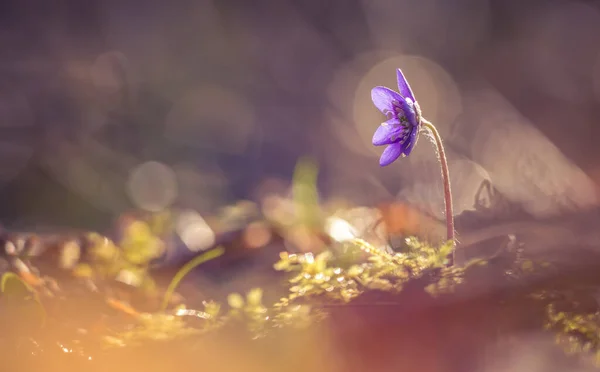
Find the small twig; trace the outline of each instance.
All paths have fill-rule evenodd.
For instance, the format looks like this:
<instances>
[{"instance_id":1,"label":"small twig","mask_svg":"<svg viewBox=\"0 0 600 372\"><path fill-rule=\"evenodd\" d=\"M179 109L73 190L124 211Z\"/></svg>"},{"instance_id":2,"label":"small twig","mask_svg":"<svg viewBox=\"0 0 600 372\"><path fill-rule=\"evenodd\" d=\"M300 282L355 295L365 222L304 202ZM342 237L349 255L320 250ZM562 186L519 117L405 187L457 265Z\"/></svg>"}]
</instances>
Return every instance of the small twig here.
<instances>
[{"instance_id":1,"label":"small twig","mask_svg":"<svg viewBox=\"0 0 600 372\"><path fill-rule=\"evenodd\" d=\"M330 304L311 304L312 307L317 308L339 308L344 307L342 308L361 307L368 307L391 306L398 306L402 304L398 302L378 302L360 303L356 303L350 302L352 303Z\"/></svg>"}]
</instances>

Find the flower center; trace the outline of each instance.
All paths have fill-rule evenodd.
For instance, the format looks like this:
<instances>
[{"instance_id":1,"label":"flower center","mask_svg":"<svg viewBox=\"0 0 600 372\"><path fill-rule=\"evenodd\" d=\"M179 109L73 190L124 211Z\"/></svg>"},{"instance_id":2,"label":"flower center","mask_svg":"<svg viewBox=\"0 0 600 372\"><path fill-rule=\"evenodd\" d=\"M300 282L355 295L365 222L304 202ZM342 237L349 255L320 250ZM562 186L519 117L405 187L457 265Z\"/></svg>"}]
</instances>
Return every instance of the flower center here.
<instances>
[{"instance_id":1,"label":"flower center","mask_svg":"<svg viewBox=\"0 0 600 372\"><path fill-rule=\"evenodd\" d=\"M396 118L404 125L408 125L410 124L403 109L401 107L394 105L395 113Z\"/></svg>"},{"instance_id":2,"label":"flower center","mask_svg":"<svg viewBox=\"0 0 600 372\"><path fill-rule=\"evenodd\" d=\"M390 135L390 141L395 142L399 142L403 145L408 139L410 132L411 131L409 127L402 127L402 129L399 133Z\"/></svg>"}]
</instances>

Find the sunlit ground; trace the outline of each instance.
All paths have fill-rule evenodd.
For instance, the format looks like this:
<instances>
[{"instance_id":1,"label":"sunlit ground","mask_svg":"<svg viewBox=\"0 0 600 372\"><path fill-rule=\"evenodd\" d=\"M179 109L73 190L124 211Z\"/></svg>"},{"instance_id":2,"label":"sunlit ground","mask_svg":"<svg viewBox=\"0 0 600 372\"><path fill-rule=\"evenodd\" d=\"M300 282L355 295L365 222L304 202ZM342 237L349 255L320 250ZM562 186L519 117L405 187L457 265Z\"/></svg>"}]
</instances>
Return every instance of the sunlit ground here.
<instances>
[{"instance_id":1,"label":"sunlit ground","mask_svg":"<svg viewBox=\"0 0 600 372\"><path fill-rule=\"evenodd\" d=\"M466 370L498 371L519 370L563 370L577 366L594 368L597 329L594 248L572 234L584 225L576 221L549 221L520 226L512 221L465 235L454 267L445 267L453 245L443 244L443 224L404 204L378 209L320 202L315 182L318 172L315 163L303 159L295 169L290 197L268 193L261 205L246 201L222 209L219 214L205 218L190 209L124 214L113 228L114 241L97 233L75 232L6 233L4 243L10 270L18 275L5 274L2 281L5 360L20 369L79 370L83 368L120 370L141 369L159 370L187 368L190 364L210 370L235 371L320 370L324 371L405 370L443 371ZM561 245L570 244L573 252L567 255L543 237L554 234L557 240L564 229ZM416 235L429 244L398 236ZM457 218L458 223L470 215L465 214Z\"/></svg>"}]
</instances>

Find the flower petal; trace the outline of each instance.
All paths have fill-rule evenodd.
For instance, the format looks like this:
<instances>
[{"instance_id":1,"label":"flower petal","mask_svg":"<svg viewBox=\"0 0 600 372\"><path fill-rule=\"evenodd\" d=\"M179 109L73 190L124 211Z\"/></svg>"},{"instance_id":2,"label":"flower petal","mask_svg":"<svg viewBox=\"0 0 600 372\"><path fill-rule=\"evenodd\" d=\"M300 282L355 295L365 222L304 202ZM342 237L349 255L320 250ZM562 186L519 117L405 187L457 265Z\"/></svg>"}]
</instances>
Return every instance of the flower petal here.
<instances>
[{"instance_id":1,"label":"flower petal","mask_svg":"<svg viewBox=\"0 0 600 372\"><path fill-rule=\"evenodd\" d=\"M380 166L386 166L390 164L400 157L404 149L403 145L399 143L395 143L389 145L383 152L380 158Z\"/></svg>"},{"instance_id":2,"label":"flower petal","mask_svg":"<svg viewBox=\"0 0 600 372\"><path fill-rule=\"evenodd\" d=\"M400 94L386 87L379 86L372 89L371 94L372 100L375 106L383 113L387 115L388 112L394 112L393 101L397 101L400 102L404 101Z\"/></svg>"},{"instance_id":3,"label":"flower petal","mask_svg":"<svg viewBox=\"0 0 600 372\"><path fill-rule=\"evenodd\" d=\"M419 133L419 127L414 127L409 135L409 137L406 143L404 143L404 147L403 154L407 156L409 155L416 144L418 139Z\"/></svg>"},{"instance_id":4,"label":"flower petal","mask_svg":"<svg viewBox=\"0 0 600 372\"><path fill-rule=\"evenodd\" d=\"M401 136L404 129L399 120L394 118L380 125L375 132L372 139L372 144L376 146L387 145L398 141Z\"/></svg>"},{"instance_id":5,"label":"flower petal","mask_svg":"<svg viewBox=\"0 0 600 372\"><path fill-rule=\"evenodd\" d=\"M412 101L416 101L413 93L408 82L400 69L397 69L397 77L399 93L404 97L412 99Z\"/></svg>"}]
</instances>

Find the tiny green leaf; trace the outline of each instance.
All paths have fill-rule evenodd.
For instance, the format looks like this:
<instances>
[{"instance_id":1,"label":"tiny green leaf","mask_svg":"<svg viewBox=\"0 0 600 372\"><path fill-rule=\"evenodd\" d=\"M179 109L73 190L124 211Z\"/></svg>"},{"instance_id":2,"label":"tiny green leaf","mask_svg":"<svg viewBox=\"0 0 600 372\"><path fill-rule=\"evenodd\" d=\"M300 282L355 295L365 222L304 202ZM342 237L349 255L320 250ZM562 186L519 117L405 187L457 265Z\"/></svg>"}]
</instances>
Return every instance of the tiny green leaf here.
<instances>
[{"instance_id":1,"label":"tiny green leaf","mask_svg":"<svg viewBox=\"0 0 600 372\"><path fill-rule=\"evenodd\" d=\"M3 274L0 282L0 291L6 296L25 298L30 296L35 291L29 284L24 281L16 274L11 272L6 272L8 273Z\"/></svg>"},{"instance_id":2,"label":"tiny green leaf","mask_svg":"<svg viewBox=\"0 0 600 372\"><path fill-rule=\"evenodd\" d=\"M260 306L262 303L262 298L263 292L261 288L253 288L247 295L247 301L250 306Z\"/></svg>"},{"instance_id":3,"label":"tiny green leaf","mask_svg":"<svg viewBox=\"0 0 600 372\"><path fill-rule=\"evenodd\" d=\"M227 300L230 307L234 309L240 309L244 307L244 300L242 296L238 293L231 293L233 294L229 294Z\"/></svg>"}]
</instances>

